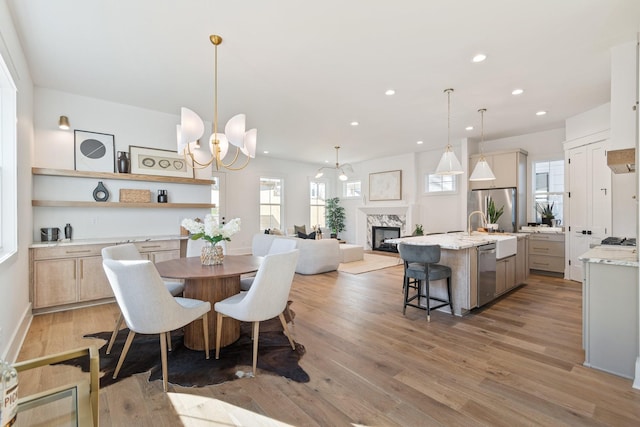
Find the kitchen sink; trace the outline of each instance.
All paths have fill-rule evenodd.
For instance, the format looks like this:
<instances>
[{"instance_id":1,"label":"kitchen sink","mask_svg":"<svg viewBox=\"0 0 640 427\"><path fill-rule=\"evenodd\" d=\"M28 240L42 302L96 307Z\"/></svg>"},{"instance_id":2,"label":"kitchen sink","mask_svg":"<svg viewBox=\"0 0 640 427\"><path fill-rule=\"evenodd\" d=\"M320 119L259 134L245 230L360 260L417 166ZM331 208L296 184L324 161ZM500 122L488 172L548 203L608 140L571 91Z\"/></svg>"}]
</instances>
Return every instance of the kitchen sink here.
<instances>
[{"instance_id":1,"label":"kitchen sink","mask_svg":"<svg viewBox=\"0 0 640 427\"><path fill-rule=\"evenodd\" d=\"M496 258L500 259L511 256L516 254L517 250L517 237L509 235L494 235L490 237L496 242Z\"/></svg>"}]
</instances>

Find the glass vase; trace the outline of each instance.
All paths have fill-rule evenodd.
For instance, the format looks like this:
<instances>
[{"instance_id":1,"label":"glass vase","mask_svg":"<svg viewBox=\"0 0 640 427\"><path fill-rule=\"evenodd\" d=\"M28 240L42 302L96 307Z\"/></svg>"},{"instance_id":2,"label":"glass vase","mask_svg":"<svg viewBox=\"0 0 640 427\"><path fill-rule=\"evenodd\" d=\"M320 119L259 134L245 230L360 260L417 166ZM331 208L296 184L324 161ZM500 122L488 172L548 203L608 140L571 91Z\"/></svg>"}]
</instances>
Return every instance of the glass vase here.
<instances>
[{"instance_id":1,"label":"glass vase","mask_svg":"<svg viewBox=\"0 0 640 427\"><path fill-rule=\"evenodd\" d=\"M202 265L219 265L223 263L224 257L223 250L222 246L215 244L215 245L208 242L203 245L201 252L201 261Z\"/></svg>"}]
</instances>

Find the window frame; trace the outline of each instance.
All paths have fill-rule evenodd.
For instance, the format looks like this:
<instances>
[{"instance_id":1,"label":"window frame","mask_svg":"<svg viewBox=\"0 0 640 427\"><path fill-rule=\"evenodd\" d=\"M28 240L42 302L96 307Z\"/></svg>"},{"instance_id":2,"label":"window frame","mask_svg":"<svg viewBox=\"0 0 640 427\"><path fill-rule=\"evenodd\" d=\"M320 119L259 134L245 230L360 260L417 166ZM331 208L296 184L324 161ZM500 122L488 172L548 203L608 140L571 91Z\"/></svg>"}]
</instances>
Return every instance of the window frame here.
<instances>
[{"instance_id":1,"label":"window frame","mask_svg":"<svg viewBox=\"0 0 640 427\"><path fill-rule=\"evenodd\" d=\"M17 240L18 216L17 208L18 204L17 173L17 88L2 55L0 53L0 264L17 252L18 245Z\"/></svg>"},{"instance_id":2,"label":"window frame","mask_svg":"<svg viewBox=\"0 0 640 427\"><path fill-rule=\"evenodd\" d=\"M309 216L310 226L313 227L319 225L322 227L326 227L326 204L328 184L328 180L318 179L311 179L309 182ZM324 186L324 198L322 204L316 204L312 203L312 190L311 186L315 184ZM314 223L312 219L312 213L314 209L318 209L321 205L325 210L325 214L322 218L322 223ZM314 198L317 200L319 197ZM320 218L317 214L316 217Z\"/></svg>"},{"instance_id":3,"label":"window frame","mask_svg":"<svg viewBox=\"0 0 640 427\"><path fill-rule=\"evenodd\" d=\"M424 174L423 185L423 194L430 196L444 196L455 195L459 193L459 188L458 175L439 175L434 172L428 172ZM443 178L446 177L452 177L452 181L454 188L453 190L433 191L429 190L430 177L435 176Z\"/></svg>"},{"instance_id":4,"label":"window frame","mask_svg":"<svg viewBox=\"0 0 640 427\"><path fill-rule=\"evenodd\" d=\"M564 222L564 216L565 190L566 166L564 158L543 158L539 159L531 159L531 193L530 198L532 205L533 220L539 224L541 220L541 216L537 210L538 196L546 196L546 200L548 201L550 196L556 197L561 199L561 204L560 209L557 210L554 218ZM562 167L562 177L559 181L562 187L562 191L554 191L538 192L536 187L538 178L536 171L538 164L545 164L549 164L554 163L559 163ZM547 186L549 187L550 180L548 176L547 179Z\"/></svg>"},{"instance_id":5,"label":"window frame","mask_svg":"<svg viewBox=\"0 0 640 427\"><path fill-rule=\"evenodd\" d=\"M280 211L279 215L280 219L279 229L284 232L285 225L284 211L285 213L285 199L284 195L285 191L285 182L284 178L280 176L270 175L261 175L258 182L259 186L258 196L259 206L259 228L262 233L266 229L262 227L262 206L279 206ZM262 203L261 192L262 180L275 180L279 181L280 189L280 203ZM273 224L269 228L273 228Z\"/></svg>"},{"instance_id":6,"label":"window frame","mask_svg":"<svg viewBox=\"0 0 640 427\"><path fill-rule=\"evenodd\" d=\"M362 180L358 179L352 179L342 182L342 184L341 199L357 199L362 197ZM346 192L347 186L350 184L354 184L356 183L360 184L359 185L359 189L360 193L359 195L347 195Z\"/></svg>"}]
</instances>

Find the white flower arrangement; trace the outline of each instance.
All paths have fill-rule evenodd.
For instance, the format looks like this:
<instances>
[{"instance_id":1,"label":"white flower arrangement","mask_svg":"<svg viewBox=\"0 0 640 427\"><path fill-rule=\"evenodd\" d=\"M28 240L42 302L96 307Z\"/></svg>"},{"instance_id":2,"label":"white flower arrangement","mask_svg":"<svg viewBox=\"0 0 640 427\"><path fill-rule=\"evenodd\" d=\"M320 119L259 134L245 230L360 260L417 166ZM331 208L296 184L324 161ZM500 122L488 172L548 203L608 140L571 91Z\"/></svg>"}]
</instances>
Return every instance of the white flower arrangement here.
<instances>
[{"instance_id":1,"label":"white flower arrangement","mask_svg":"<svg viewBox=\"0 0 640 427\"><path fill-rule=\"evenodd\" d=\"M221 241L231 241L230 237L240 231L240 224L241 222L239 218L235 218L231 220L226 224L220 225L217 220L212 215L208 214L205 218L204 222L197 221L192 219L184 218L180 225L190 232L190 238L194 240L201 239L206 240L214 245Z\"/></svg>"}]
</instances>

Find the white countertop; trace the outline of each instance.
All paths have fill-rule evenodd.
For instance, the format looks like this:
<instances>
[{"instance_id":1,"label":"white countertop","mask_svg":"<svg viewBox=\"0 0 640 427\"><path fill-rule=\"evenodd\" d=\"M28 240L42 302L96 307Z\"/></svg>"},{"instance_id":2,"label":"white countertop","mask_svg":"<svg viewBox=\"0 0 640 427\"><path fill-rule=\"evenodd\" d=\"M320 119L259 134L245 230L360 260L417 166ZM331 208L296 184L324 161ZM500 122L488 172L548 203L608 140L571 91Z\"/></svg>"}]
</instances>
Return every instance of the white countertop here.
<instances>
[{"instance_id":1,"label":"white countertop","mask_svg":"<svg viewBox=\"0 0 640 427\"><path fill-rule=\"evenodd\" d=\"M624 266L639 267L637 247L608 245L601 245L593 248L578 257L579 260L586 262L599 263Z\"/></svg>"},{"instance_id":2,"label":"white countertop","mask_svg":"<svg viewBox=\"0 0 640 427\"><path fill-rule=\"evenodd\" d=\"M29 246L31 248L46 248L81 245L100 244L114 244L131 243L166 240L185 239L188 237L181 235L166 235L164 236L153 236L123 237L112 237L84 239L64 239L53 242L35 242Z\"/></svg>"},{"instance_id":3,"label":"white countertop","mask_svg":"<svg viewBox=\"0 0 640 427\"><path fill-rule=\"evenodd\" d=\"M550 227L534 226L522 226L520 231L526 233L537 233L560 234L564 234L564 227Z\"/></svg>"},{"instance_id":4,"label":"white countertop","mask_svg":"<svg viewBox=\"0 0 640 427\"><path fill-rule=\"evenodd\" d=\"M439 245L443 249L457 250L466 249L509 238L518 237L514 234L488 233L474 232L470 235L463 233L458 233L436 234L430 235L405 237L394 239L388 239L384 242L396 244L403 243L421 245Z\"/></svg>"}]
</instances>

